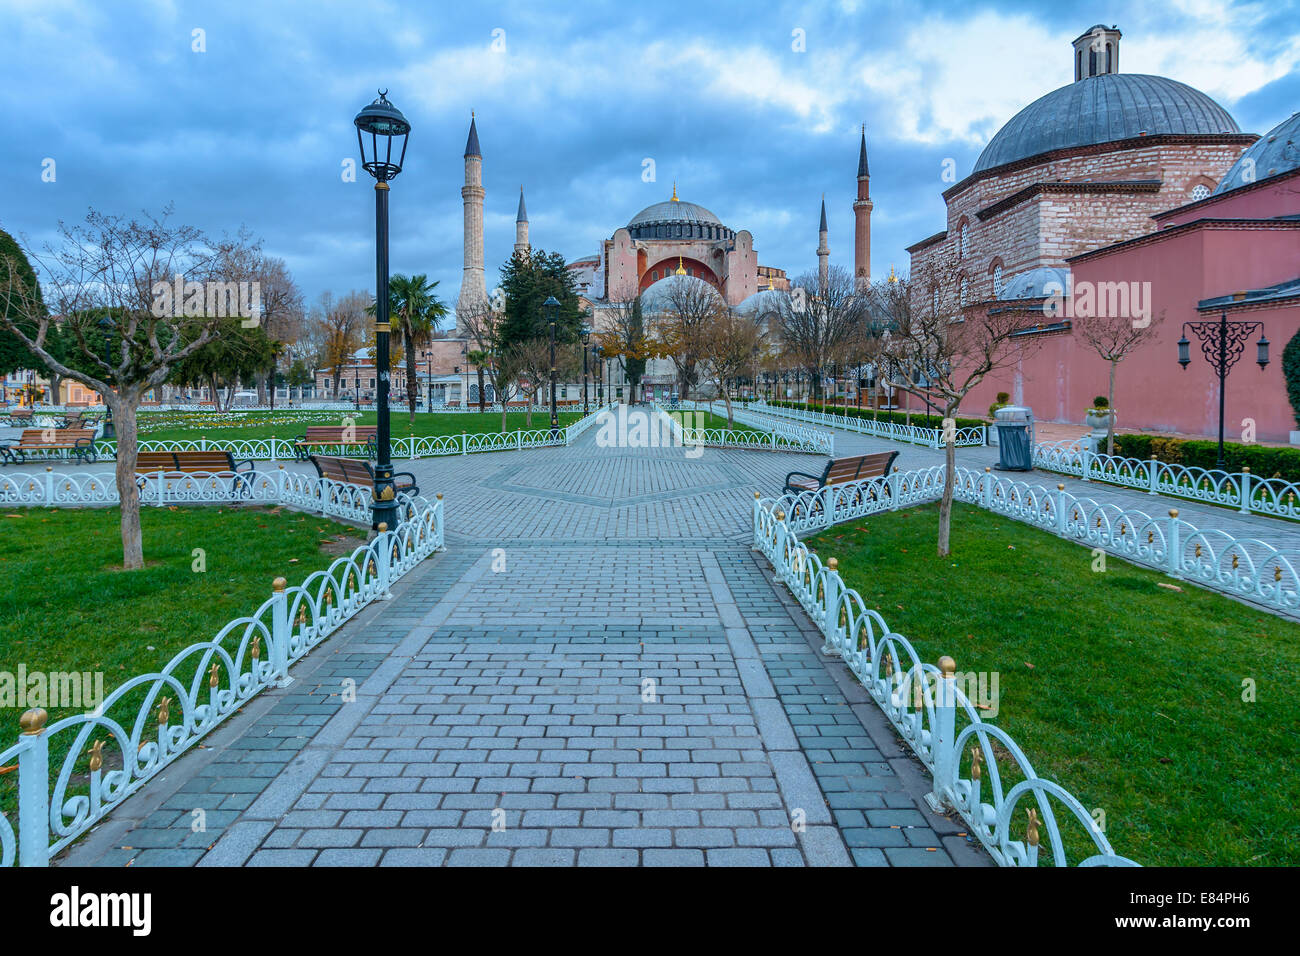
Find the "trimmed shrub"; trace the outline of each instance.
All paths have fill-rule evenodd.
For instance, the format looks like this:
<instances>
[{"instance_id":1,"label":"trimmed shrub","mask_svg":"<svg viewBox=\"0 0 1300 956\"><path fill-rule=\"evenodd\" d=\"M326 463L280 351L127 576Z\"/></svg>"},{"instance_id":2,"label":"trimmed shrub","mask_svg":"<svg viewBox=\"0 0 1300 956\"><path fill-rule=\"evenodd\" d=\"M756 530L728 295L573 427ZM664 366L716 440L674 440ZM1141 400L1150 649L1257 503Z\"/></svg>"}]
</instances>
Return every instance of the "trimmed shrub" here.
<instances>
[{"instance_id":1,"label":"trimmed shrub","mask_svg":"<svg viewBox=\"0 0 1300 956\"><path fill-rule=\"evenodd\" d=\"M769 404L773 406L843 415L870 420L902 424L907 424L907 414L899 412L880 411L864 408L860 409L852 406L835 406L816 403L806 403L773 400ZM931 413L913 411L911 418L911 424L921 427L942 428L942 416ZM978 427L986 424L984 420L956 417L955 421L957 428Z\"/></svg>"},{"instance_id":2,"label":"trimmed shrub","mask_svg":"<svg viewBox=\"0 0 1300 956\"><path fill-rule=\"evenodd\" d=\"M1149 435L1115 434L1115 453L1120 456L1211 469L1216 467L1218 442L1206 440L1187 440ZM1227 471L1239 472L1248 467L1253 475L1262 478L1280 478L1289 482L1300 482L1300 450L1290 448L1225 442L1224 453Z\"/></svg>"},{"instance_id":3,"label":"trimmed shrub","mask_svg":"<svg viewBox=\"0 0 1300 956\"><path fill-rule=\"evenodd\" d=\"M1282 368L1289 398L1298 429L1300 426L1300 330L1289 341L1283 350L1282 361Z\"/></svg>"}]
</instances>

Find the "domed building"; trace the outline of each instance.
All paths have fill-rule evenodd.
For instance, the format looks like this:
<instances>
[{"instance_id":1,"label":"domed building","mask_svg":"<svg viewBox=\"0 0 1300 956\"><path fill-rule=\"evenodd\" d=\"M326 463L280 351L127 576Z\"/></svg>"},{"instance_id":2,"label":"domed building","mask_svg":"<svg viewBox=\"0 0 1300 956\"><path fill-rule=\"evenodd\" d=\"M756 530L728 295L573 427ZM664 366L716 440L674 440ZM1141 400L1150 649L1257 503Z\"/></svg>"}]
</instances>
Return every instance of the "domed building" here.
<instances>
[{"instance_id":1,"label":"domed building","mask_svg":"<svg viewBox=\"0 0 1300 956\"><path fill-rule=\"evenodd\" d=\"M956 315L964 308L1002 299L1009 284L1018 276L1046 268L1064 268L1066 259L1096 247L1150 233L1155 229L1153 214L1209 196L1256 136L1242 133L1230 114L1206 94L1170 78L1119 72L1120 29L1098 24L1073 41L1074 82L1041 97L1013 116L986 146L969 175L945 191L946 229L909 247L913 287L926 305Z\"/></svg>"}]
</instances>

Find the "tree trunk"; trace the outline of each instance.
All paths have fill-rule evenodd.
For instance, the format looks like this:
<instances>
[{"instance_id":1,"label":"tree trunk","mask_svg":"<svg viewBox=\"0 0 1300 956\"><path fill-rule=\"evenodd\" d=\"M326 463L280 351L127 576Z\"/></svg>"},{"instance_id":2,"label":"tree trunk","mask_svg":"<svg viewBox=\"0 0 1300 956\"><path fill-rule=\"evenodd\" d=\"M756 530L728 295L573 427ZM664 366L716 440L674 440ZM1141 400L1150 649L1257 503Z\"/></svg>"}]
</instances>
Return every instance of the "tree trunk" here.
<instances>
[{"instance_id":1,"label":"tree trunk","mask_svg":"<svg viewBox=\"0 0 1300 956\"><path fill-rule=\"evenodd\" d=\"M138 450L137 435L137 418L138 394L129 393L124 397L111 393L112 397L109 401L112 408L117 437L117 446L115 476L121 505L120 532L123 550L123 568L128 571L143 568L142 534L140 519L140 504L135 471Z\"/></svg>"},{"instance_id":2,"label":"tree trunk","mask_svg":"<svg viewBox=\"0 0 1300 956\"><path fill-rule=\"evenodd\" d=\"M502 420L501 429L502 435L506 433L508 426L508 414L507 401L498 389L498 393L502 398Z\"/></svg>"},{"instance_id":3,"label":"tree trunk","mask_svg":"<svg viewBox=\"0 0 1300 956\"><path fill-rule=\"evenodd\" d=\"M404 324L403 329L407 375L406 387L408 402L410 425L414 424L416 405L418 394L416 357L412 338L409 327Z\"/></svg>"},{"instance_id":4,"label":"tree trunk","mask_svg":"<svg viewBox=\"0 0 1300 956\"><path fill-rule=\"evenodd\" d=\"M945 461L946 465L943 492L940 503L937 553L939 557L947 557L950 553L951 519L955 482L955 438L951 438L945 445ZM945 417L953 417L953 409L950 407L945 410Z\"/></svg>"},{"instance_id":5,"label":"tree trunk","mask_svg":"<svg viewBox=\"0 0 1300 956\"><path fill-rule=\"evenodd\" d=\"M1109 410L1107 434L1107 456L1114 456L1114 428L1116 417L1114 403L1117 360L1110 361L1109 378L1108 406Z\"/></svg>"},{"instance_id":6,"label":"tree trunk","mask_svg":"<svg viewBox=\"0 0 1300 956\"><path fill-rule=\"evenodd\" d=\"M727 412L728 429L731 430L734 426L732 405L728 389L722 388L724 402Z\"/></svg>"},{"instance_id":7,"label":"tree trunk","mask_svg":"<svg viewBox=\"0 0 1300 956\"><path fill-rule=\"evenodd\" d=\"M212 402L214 411L220 411L220 398L218 390L217 380L215 374L208 375L208 383L210 395Z\"/></svg>"},{"instance_id":8,"label":"tree trunk","mask_svg":"<svg viewBox=\"0 0 1300 956\"><path fill-rule=\"evenodd\" d=\"M525 429L531 429L533 425L533 406L536 399L536 390L527 393L525 412L526 419L525 424Z\"/></svg>"}]
</instances>

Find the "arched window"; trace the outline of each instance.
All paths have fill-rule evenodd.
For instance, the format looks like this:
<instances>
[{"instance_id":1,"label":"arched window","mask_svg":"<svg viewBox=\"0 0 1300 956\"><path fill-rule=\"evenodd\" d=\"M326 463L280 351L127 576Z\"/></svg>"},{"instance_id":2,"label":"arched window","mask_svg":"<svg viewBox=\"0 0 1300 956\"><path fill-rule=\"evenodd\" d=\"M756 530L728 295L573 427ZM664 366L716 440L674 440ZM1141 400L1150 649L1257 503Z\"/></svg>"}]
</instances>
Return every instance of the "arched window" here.
<instances>
[{"instance_id":1,"label":"arched window","mask_svg":"<svg viewBox=\"0 0 1300 956\"><path fill-rule=\"evenodd\" d=\"M964 308L967 302L968 290L968 277L962 276L959 282L959 305Z\"/></svg>"},{"instance_id":2,"label":"arched window","mask_svg":"<svg viewBox=\"0 0 1300 956\"><path fill-rule=\"evenodd\" d=\"M993 267L993 287L995 295L1000 297L1004 290L1003 269L1000 262Z\"/></svg>"},{"instance_id":3,"label":"arched window","mask_svg":"<svg viewBox=\"0 0 1300 956\"><path fill-rule=\"evenodd\" d=\"M960 225L959 234L959 255L963 258L967 256L969 252L969 234L968 223L964 222Z\"/></svg>"}]
</instances>

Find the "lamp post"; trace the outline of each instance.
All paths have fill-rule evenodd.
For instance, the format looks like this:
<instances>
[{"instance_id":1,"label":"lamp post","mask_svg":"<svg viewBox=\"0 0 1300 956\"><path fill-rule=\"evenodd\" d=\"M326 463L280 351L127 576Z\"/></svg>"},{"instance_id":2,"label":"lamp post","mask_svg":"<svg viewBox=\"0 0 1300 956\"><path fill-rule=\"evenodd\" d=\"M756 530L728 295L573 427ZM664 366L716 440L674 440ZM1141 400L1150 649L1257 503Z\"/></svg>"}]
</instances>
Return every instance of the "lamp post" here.
<instances>
[{"instance_id":1,"label":"lamp post","mask_svg":"<svg viewBox=\"0 0 1300 956\"><path fill-rule=\"evenodd\" d=\"M99 321L104 337L104 346L105 364L112 368L111 341L112 320L106 316ZM115 427L111 405L106 394L104 398L106 413L103 429L102 440L115 439ZM58 395L51 397L57 402Z\"/></svg>"},{"instance_id":2,"label":"lamp post","mask_svg":"<svg viewBox=\"0 0 1300 956\"><path fill-rule=\"evenodd\" d=\"M359 366L354 366L354 401L358 414L360 410L360 394L361 380L359 376Z\"/></svg>"},{"instance_id":3,"label":"lamp post","mask_svg":"<svg viewBox=\"0 0 1300 956\"><path fill-rule=\"evenodd\" d=\"M427 388L426 411L432 412L433 398L432 367L432 351L426 351L425 354L427 370Z\"/></svg>"},{"instance_id":4,"label":"lamp post","mask_svg":"<svg viewBox=\"0 0 1300 956\"><path fill-rule=\"evenodd\" d=\"M1226 470L1224 447L1225 387L1227 374L1244 353L1247 337L1259 330L1256 362L1262 371L1269 363L1268 349L1269 343L1264 334L1263 323L1243 320L1228 321L1224 310L1218 321L1210 320L1184 323L1182 336L1178 343L1178 360L1184 371L1190 363L1190 343L1186 335L1189 329L1198 337L1203 355L1217 374L1219 381L1219 417L1217 469Z\"/></svg>"},{"instance_id":5,"label":"lamp post","mask_svg":"<svg viewBox=\"0 0 1300 956\"><path fill-rule=\"evenodd\" d=\"M602 358L603 352L602 348L599 344L592 347L597 390L598 405L603 407L604 403L604 391L603 362Z\"/></svg>"},{"instance_id":6,"label":"lamp post","mask_svg":"<svg viewBox=\"0 0 1300 956\"><path fill-rule=\"evenodd\" d=\"M591 329L585 324L581 327L580 334L580 340L582 345L583 363L583 407L584 417L589 414L588 395L588 359L587 346L589 342L591 334Z\"/></svg>"},{"instance_id":7,"label":"lamp post","mask_svg":"<svg viewBox=\"0 0 1300 956\"><path fill-rule=\"evenodd\" d=\"M401 171L410 130L410 122L386 99L386 91L379 91L379 97L354 118L364 168L375 178L376 226L376 365L378 389L377 402L377 455L373 494L372 525L376 530L382 522L392 531L397 528L395 491L390 445L389 394L390 328L389 319L388 207L389 183ZM394 145L400 150L394 162Z\"/></svg>"},{"instance_id":8,"label":"lamp post","mask_svg":"<svg viewBox=\"0 0 1300 956\"><path fill-rule=\"evenodd\" d=\"M557 391L557 373L555 361L556 335L556 321L558 308L560 304L552 294L543 304L549 324L550 368L551 435L554 439L558 432Z\"/></svg>"}]
</instances>

